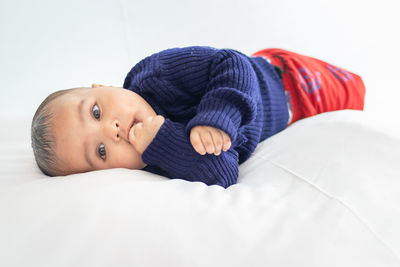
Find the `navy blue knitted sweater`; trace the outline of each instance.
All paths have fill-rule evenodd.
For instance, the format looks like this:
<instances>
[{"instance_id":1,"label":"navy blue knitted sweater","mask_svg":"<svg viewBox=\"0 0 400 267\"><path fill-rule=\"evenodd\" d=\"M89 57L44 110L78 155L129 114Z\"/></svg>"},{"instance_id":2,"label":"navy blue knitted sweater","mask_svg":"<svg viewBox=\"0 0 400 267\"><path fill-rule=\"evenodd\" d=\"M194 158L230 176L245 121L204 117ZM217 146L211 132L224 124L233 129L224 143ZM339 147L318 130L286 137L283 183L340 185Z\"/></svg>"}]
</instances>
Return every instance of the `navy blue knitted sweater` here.
<instances>
[{"instance_id":1,"label":"navy blue knitted sweater","mask_svg":"<svg viewBox=\"0 0 400 267\"><path fill-rule=\"evenodd\" d=\"M168 49L152 55L142 60L132 68L125 79L123 87L137 93L147 101L157 113L165 117L165 121L154 139L142 154L143 163L148 164L143 170L168 177L203 182L209 185L219 185L225 188L236 183L238 176L238 165L247 160L260 142L282 130L287 126L288 114L286 99L282 83L273 66L261 57L250 57L231 49L218 49L201 46ZM217 156L210 154L201 155L196 152L190 142L190 130L196 125L208 125L222 130L230 136L232 144L229 150Z\"/></svg>"}]
</instances>

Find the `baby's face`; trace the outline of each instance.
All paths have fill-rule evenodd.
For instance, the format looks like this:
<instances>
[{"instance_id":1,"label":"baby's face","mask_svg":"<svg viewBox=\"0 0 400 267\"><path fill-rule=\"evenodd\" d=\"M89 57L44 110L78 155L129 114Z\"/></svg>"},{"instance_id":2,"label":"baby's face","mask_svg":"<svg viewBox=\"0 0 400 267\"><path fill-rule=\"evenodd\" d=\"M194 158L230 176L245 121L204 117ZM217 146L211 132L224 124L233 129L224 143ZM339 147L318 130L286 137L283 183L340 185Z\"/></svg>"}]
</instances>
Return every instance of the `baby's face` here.
<instances>
[{"instance_id":1,"label":"baby's face","mask_svg":"<svg viewBox=\"0 0 400 267\"><path fill-rule=\"evenodd\" d=\"M141 122L147 117L157 115L151 106L139 95L126 89L118 87L100 87L98 88L78 89L61 96L51 103L50 108L54 115L52 121L55 140L55 152L60 160L62 168L69 174L103 169L116 168L142 169L147 165L143 163L141 155L129 141L128 136L129 131L134 122Z\"/></svg>"}]
</instances>

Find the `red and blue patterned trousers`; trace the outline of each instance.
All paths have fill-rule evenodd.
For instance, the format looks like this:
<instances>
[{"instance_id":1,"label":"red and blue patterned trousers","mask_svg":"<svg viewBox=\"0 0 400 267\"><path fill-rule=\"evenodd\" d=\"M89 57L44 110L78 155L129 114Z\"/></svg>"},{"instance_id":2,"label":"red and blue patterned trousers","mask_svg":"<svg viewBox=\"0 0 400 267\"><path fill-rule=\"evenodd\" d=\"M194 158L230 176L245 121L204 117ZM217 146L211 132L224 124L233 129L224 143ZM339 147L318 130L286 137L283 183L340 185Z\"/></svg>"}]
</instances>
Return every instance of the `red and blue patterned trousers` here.
<instances>
[{"instance_id":1,"label":"red and blue patterned trousers","mask_svg":"<svg viewBox=\"0 0 400 267\"><path fill-rule=\"evenodd\" d=\"M281 49L272 48L259 51L250 56L264 57L277 69L281 77L288 101L290 117L289 125L300 119L308 117L324 112L347 109L363 110L364 106L365 87L361 77L346 70L317 59Z\"/></svg>"}]
</instances>

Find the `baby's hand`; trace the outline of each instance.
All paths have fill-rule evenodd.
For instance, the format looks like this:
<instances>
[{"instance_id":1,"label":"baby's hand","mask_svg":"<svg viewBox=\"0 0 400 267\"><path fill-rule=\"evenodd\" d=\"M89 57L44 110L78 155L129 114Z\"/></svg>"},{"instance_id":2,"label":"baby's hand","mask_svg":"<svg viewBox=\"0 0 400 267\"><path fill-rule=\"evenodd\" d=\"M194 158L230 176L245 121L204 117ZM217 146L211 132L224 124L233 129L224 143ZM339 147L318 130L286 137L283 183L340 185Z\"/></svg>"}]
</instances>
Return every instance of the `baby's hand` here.
<instances>
[{"instance_id":1,"label":"baby's hand","mask_svg":"<svg viewBox=\"0 0 400 267\"><path fill-rule=\"evenodd\" d=\"M165 119L162 115L158 115L154 117L148 117L141 122L138 123L131 128L129 134L129 141L141 155L152 141L155 137L162 125L165 121Z\"/></svg>"},{"instance_id":2,"label":"baby's hand","mask_svg":"<svg viewBox=\"0 0 400 267\"><path fill-rule=\"evenodd\" d=\"M231 147L231 141L229 135L223 131L219 129L209 126L196 126L191 129L190 136L190 140L193 147L199 154L204 155L207 153L210 154L214 153L216 156L220 155L222 148L225 152Z\"/></svg>"}]
</instances>

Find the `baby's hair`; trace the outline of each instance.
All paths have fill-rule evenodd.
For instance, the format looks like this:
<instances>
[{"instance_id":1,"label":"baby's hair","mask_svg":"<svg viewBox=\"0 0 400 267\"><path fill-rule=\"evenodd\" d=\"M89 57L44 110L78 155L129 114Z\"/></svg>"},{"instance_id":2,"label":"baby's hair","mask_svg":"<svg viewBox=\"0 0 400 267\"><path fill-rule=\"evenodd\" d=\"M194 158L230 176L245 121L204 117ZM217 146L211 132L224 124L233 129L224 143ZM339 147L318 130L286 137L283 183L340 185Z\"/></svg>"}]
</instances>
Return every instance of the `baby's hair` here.
<instances>
[{"instance_id":1,"label":"baby's hair","mask_svg":"<svg viewBox=\"0 0 400 267\"><path fill-rule=\"evenodd\" d=\"M60 164L59 160L54 150L55 143L55 139L52 130L52 123L51 121L54 115L49 108L49 104L59 97L77 89L84 89L81 87L76 87L78 88L65 89L54 92L45 98L38 108L32 120L31 129L31 144L36 162L40 170L45 174L49 176L55 176L64 174L59 166Z\"/></svg>"}]
</instances>

